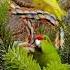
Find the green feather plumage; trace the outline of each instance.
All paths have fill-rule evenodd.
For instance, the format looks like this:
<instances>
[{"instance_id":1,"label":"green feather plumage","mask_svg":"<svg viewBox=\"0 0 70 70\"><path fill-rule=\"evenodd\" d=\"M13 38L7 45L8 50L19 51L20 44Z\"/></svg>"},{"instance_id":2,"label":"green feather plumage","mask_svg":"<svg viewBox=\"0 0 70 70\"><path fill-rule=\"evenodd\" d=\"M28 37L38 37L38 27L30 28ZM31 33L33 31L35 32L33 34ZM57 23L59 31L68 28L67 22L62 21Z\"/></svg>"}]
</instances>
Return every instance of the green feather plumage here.
<instances>
[{"instance_id":1,"label":"green feather plumage","mask_svg":"<svg viewBox=\"0 0 70 70\"><path fill-rule=\"evenodd\" d=\"M48 36L45 36L46 40L42 40L41 43L41 47L43 54L49 54L45 56L48 57L48 61L51 61L56 62L54 61L59 62L61 62L60 56L58 54L55 47L53 45L50 40Z\"/></svg>"},{"instance_id":2,"label":"green feather plumage","mask_svg":"<svg viewBox=\"0 0 70 70\"><path fill-rule=\"evenodd\" d=\"M41 48L41 51L36 51L34 55L35 58L39 63L42 68L44 68L43 70L68 70L68 67L66 65L61 63L61 59L56 49L53 45L50 40L49 37L45 35L45 40L43 40L41 41L40 48ZM44 68L45 67L45 68Z\"/></svg>"}]
</instances>

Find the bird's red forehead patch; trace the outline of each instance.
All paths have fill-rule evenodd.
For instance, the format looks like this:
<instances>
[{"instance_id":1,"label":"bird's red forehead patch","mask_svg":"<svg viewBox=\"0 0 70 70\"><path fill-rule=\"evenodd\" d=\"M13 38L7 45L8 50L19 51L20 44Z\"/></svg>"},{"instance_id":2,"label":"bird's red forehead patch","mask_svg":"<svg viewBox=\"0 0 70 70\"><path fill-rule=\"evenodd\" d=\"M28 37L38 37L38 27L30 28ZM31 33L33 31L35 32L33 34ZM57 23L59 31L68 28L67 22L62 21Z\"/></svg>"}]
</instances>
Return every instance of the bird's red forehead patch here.
<instances>
[{"instance_id":1,"label":"bird's red forehead patch","mask_svg":"<svg viewBox=\"0 0 70 70\"><path fill-rule=\"evenodd\" d=\"M43 35L39 34L40 35L36 35L35 38L35 39L42 40L44 39Z\"/></svg>"}]
</instances>

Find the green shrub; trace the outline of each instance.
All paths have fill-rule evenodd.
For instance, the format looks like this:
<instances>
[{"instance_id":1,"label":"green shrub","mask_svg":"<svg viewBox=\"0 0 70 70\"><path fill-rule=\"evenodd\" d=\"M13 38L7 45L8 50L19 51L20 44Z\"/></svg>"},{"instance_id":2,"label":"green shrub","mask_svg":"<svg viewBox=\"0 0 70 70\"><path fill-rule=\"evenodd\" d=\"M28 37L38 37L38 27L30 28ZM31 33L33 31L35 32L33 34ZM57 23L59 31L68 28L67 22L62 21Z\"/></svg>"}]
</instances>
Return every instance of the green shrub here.
<instances>
[{"instance_id":1,"label":"green shrub","mask_svg":"<svg viewBox=\"0 0 70 70\"><path fill-rule=\"evenodd\" d=\"M9 8L9 0L0 0L0 69L3 70L4 70L3 67L4 69L4 65L3 56L7 50L9 45L12 45L11 35L11 31L10 33L9 29L6 28L7 25L9 20L7 19L9 18L8 14L9 10L8 12Z\"/></svg>"},{"instance_id":2,"label":"green shrub","mask_svg":"<svg viewBox=\"0 0 70 70\"><path fill-rule=\"evenodd\" d=\"M8 15L9 11L9 1L11 0L1 0L0 3L0 38L2 41L4 45L6 50L8 49L6 48L10 45L8 44L11 44L11 33L9 29L7 27L8 22L9 20L8 21L9 15L8 17L9 13Z\"/></svg>"},{"instance_id":3,"label":"green shrub","mask_svg":"<svg viewBox=\"0 0 70 70\"><path fill-rule=\"evenodd\" d=\"M68 65L63 64L53 63L50 64L52 65L47 64L49 65L45 68L44 66L43 70L68 70L70 69L66 66Z\"/></svg>"},{"instance_id":4,"label":"green shrub","mask_svg":"<svg viewBox=\"0 0 70 70\"><path fill-rule=\"evenodd\" d=\"M66 24L64 24L65 26L64 30L65 32L65 42L63 47L64 47L61 51L60 49L60 54L62 58L62 63L69 63L70 65L70 25Z\"/></svg>"},{"instance_id":5,"label":"green shrub","mask_svg":"<svg viewBox=\"0 0 70 70\"><path fill-rule=\"evenodd\" d=\"M4 57L5 63L5 70L41 70L39 64L37 63L35 62L37 61L33 60L32 56L28 55L28 53L24 48L20 47L16 46L18 45L13 45L11 50L11 48L8 49L8 51Z\"/></svg>"},{"instance_id":6,"label":"green shrub","mask_svg":"<svg viewBox=\"0 0 70 70\"><path fill-rule=\"evenodd\" d=\"M1 0L0 3L0 25L1 25L6 22L8 16L9 4L9 0Z\"/></svg>"}]
</instances>

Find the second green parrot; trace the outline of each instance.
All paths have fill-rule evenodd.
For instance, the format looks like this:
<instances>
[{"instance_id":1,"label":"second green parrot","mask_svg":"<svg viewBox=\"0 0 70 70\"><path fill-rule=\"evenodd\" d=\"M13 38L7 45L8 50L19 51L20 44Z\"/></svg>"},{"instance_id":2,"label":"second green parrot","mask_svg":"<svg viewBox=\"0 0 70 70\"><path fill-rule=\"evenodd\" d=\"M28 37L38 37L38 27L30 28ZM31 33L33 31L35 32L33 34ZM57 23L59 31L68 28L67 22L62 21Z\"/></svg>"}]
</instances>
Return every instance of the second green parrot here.
<instances>
[{"instance_id":1,"label":"second green parrot","mask_svg":"<svg viewBox=\"0 0 70 70\"><path fill-rule=\"evenodd\" d=\"M59 19L57 20L61 20L61 17L67 14L66 13L66 12L60 8L60 7L57 0L32 0L34 4L36 9L40 9L44 11L51 13L49 14L53 14Z\"/></svg>"}]
</instances>

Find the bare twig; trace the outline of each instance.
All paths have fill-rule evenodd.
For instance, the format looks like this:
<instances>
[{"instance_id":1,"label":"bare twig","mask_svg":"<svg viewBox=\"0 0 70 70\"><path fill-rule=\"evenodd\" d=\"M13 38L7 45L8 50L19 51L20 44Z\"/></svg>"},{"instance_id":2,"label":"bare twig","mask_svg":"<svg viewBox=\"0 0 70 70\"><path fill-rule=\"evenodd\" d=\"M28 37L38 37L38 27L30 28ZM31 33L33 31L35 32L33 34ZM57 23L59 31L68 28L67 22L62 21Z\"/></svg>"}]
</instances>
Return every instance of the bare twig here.
<instances>
[{"instance_id":1,"label":"bare twig","mask_svg":"<svg viewBox=\"0 0 70 70\"><path fill-rule=\"evenodd\" d=\"M13 1L18 5L22 7L29 7L27 8L31 7L30 8L35 6L31 3L30 2L26 2L25 0L11 0Z\"/></svg>"}]
</instances>

